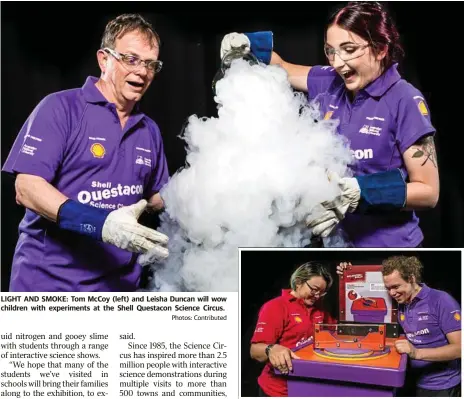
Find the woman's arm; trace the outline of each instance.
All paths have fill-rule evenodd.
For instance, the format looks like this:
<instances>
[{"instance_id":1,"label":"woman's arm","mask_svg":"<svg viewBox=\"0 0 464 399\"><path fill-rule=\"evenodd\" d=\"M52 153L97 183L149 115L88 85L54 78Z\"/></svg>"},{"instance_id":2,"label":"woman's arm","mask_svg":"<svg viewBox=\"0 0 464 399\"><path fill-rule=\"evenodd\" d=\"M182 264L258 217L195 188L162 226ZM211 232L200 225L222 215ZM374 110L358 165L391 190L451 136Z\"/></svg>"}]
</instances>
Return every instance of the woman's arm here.
<instances>
[{"instance_id":1,"label":"woman's arm","mask_svg":"<svg viewBox=\"0 0 464 399\"><path fill-rule=\"evenodd\" d=\"M409 181L407 185L407 193L405 210L434 208L438 202L439 194L439 175L434 140L432 136L427 136L422 138L405 151L403 155L404 162L409 175Z\"/></svg>"},{"instance_id":2,"label":"woman's arm","mask_svg":"<svg viewBox=\"0 0 464 399\"><path fill-rule=\"evenodd\" d=\"M292 64L283 60L276 52L272 52L270 64L273 65L279 65L285 69L288 74L289 81L293 88L297 90L307 92L307 80L308 76L311 66L307 66Z\"/></svg>"},{"instance_id":3,"label":"woman's arm","mask_svg":"<svg viewBox=\"0 0 464 399\"><path fill-rule=\"evenodd\" d=\"M286 374L293 369L292 359L299 359L299 357L292 351L288 348L277 344L273 345L269 352L269 359L265 353L266 347L269 345L265 343L251 343L250 354L252 358L260 362L264 362L269 360L273 367L277 368L281 373Z\"/></svg>"},{"instance_id":4,"label":"woman's arm","mask_svg":"<svg viewBox=\"0 0 464 399\"><path fill-rule=\"evenodd\" d=\"M268 345L269 344L261 343L252 343L250 349L250 354L251 358L260 362L266 362L268 359L267 354L266 356L265 350Z\"/></svg>"}]
</instances>

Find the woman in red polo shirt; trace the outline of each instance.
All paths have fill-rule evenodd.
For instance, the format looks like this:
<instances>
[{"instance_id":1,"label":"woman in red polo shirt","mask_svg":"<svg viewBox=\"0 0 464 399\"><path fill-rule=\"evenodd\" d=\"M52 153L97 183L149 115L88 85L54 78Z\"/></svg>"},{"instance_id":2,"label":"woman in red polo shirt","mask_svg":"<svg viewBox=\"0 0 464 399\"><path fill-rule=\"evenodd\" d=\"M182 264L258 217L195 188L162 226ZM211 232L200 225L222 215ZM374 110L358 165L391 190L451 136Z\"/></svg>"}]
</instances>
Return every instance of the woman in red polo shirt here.
<instances>
[{"instance_id":1,"label":"woman in red polo shirt","mask_svg":"<svg viewBox=\"0 0 464 399\"><path fill-rule=\"evenodd\" d=\"M320 263L308 262L297 268L290 278L290 289L283 289L281 295L265 303L260 310L255 331L251 341L250 353L252 358L258 361L267 363L258 379L260 396L281 397L288 396L286 376L275 375L274 370L275 367L283 374L287 374L292 371L292 360L299 357L290 349L301 345L313 337L314 323L337 323L328 313L322 309L320 299L325 296L333 282L332 276Z\"/></svg>"}]
</instances>

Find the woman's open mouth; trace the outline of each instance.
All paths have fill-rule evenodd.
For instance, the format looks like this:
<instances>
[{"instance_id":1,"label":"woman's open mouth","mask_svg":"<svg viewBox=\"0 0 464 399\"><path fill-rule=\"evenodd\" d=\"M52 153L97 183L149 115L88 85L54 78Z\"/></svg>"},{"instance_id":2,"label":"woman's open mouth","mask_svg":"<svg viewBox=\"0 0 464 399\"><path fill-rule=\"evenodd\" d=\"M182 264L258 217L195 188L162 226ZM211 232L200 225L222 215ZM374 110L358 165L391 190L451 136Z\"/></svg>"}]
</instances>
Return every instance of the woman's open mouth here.
<instances>
[{"instance_id":1,"label":"woman's open mouth","mask_svg":"<svg viewBox=\"0 0 464 399\"><path fill-rule=\"evenodd\" d=\"M350 70L348 71L341 72L341 75L345 81L345 82L349 82L353 80L353 79L357 72Z\"/></svg>"}]
</instances>

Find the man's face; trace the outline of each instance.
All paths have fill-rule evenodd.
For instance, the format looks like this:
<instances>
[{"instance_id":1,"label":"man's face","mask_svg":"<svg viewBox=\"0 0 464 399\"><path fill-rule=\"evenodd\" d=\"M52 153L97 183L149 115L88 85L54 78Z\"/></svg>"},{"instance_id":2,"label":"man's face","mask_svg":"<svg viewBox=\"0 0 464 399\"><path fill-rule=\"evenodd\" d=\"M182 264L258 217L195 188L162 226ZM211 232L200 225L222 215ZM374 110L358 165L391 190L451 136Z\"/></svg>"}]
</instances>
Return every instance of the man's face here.
<instances>
[{"instance_id":1,"label":"man's face","mask_svg":"<svg viewBox=\"0 0 464 399\"><path fill-rule=\"evenodd\" d=\"M408 303L410 301L413 294L413 286L411 282L405 281L397 270L388 275L382 277L386 288L388 291L389 295L393 298L400 304Z\"/></svg>"},{"instance_id":2,"label":"man's face","mask_svg":"<svg viewBox=\"0 0 464 399\"><path fill-rule=\"evenodd\" d=\"M104 72L104 77L111 85L116 99L120 102L139 102L151 83L156 73L148 69L143 63L136 67L132 66L123 60L119 60L110 54L107 54L107 59L106 68ZM158 60L159 50L158 45L151 41L144 35L137 31L126 33L122 38L116 40L115 46L114 50L120 53L137 57L143 60Z\"/></svg>"}]
</instances>

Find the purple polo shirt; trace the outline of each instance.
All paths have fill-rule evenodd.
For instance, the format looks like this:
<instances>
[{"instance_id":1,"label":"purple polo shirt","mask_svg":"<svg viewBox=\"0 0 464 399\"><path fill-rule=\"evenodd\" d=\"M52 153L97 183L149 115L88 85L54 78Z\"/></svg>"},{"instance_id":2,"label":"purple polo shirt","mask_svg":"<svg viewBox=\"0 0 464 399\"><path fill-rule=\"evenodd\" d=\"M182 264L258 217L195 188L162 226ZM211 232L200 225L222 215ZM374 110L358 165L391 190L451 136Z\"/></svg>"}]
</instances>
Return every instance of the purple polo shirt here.
<instances>
[{"instance_id":1,"label":"purple polo shirt","mask_svg":"<svg viewBox=\"0 0 464 399\"><path fill-rule=\"evenodd\" d=\"M155 122L136 108L122 129L114 104L108 102L96 87L96 78L88 77L83 87L50 94L37 105L23 126L11 150L2 170L11 173L22 173L40 176L69 198L90 206L110 210L133 204L143 198L148 199L168 181L168 171L160 131ZM19 237L12 265L10 291L72 291L135 291L138 287L142 268L136 261L138 255L75 233L58 229L57 225L27 209L19 227Z\"/></svg>"},{"instance_id":2,"label":"purple polo shirt","mask_svg":"<svg viewBox=\"0 0 464 399\"><path fill-rule=\"evenodd\" d=\"M422 288L410 304L399 304L399 321L409 341L417 348L433 348L445 346L449 343L445 335L455 331L461 331L461 309L457 301L446 292L430 288L425 284L419 284ZM411 360L412 371L418 378L417 386L425 389L436 390L447 389L455 386L460 383L461 364L459 359L447 362L433 362L417 360Z\"/></svg>"},{"instance_id":3,"label":"purple polo shirt","mask_svg":"<svg viewBox=\"0 0 464 399\"><path fill-rule=\"evenodd\" d=\"M307 77L308 98L320 104L321 118L339 120L338 132L349 140L353 161L350 167L356 176L400 168L407 179L408 174L401 155L415 142L426 135L434 134L435 130L431 123L430 114L423 94L399 76L396 63L358 93L354 101L350 101L348 92L341 78L331 66L313 66ZM418 219L414 212L399 211L386 214L366 215L348 213L340 225L347 234L350 241L356 247L417 247L423 239L423 234L419 226Z\"/></svg>"}]
</instances>

